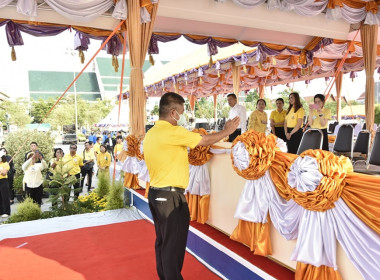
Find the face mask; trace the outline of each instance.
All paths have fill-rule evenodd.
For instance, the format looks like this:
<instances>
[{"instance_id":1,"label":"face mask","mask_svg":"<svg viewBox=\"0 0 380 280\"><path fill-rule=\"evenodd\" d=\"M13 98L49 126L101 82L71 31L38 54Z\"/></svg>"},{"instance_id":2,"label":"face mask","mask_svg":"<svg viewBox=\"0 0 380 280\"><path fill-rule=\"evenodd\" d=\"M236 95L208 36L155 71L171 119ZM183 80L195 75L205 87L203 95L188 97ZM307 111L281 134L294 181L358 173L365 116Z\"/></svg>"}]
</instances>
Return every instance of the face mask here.
<instances>
[{"instance_id":1,"label":"face mask","mask_svg":"<svg viewBox=\"0 0 380 280\"><path fill-rule=\"evenodd\" d=\"M179 119L178 120L174 118L177 122L177 125L180 126L184 126L186 123L186 118L184 114L179 114L176 110L176 112L179 116Z\"/></svg>"}]
</instances>

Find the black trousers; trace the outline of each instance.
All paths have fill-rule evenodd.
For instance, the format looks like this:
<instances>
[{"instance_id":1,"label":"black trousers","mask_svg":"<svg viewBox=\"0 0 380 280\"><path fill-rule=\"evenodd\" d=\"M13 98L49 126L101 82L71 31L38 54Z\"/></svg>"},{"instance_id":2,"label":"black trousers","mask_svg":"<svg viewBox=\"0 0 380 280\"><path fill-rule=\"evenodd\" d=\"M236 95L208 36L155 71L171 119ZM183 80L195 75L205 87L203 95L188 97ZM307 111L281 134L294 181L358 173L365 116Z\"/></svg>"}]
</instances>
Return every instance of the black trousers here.
<instances>
[{"instance_id":1,"label":"black trousers","mask_svg":"<svg viewBox=\"0 0 380 280\"><path fill-rule=\"evenodd\" d=\"M233 133L229 135L229 142L233 142L236 137L240 135L241 135L241 129L236 129Z\"/></svg>"},{"instance_id":2,"label":"black trousers","mask_svg":"<svg viewBox=\"0 0 380 280\"><path fill-rule=\"evenodd\" d=\"M296 154L298 149L303 135L302 129L301 127L298 131L291 136L290 140L287 140L288 153ZM288 133L290 133L293 129L294 128L287 128Z\"/></svg>"},{"instance_id":3,"label":"black trousers","mask_svg":"<svg viewBox=\"0 0 380 280\"><path fill-rule=\"evenodd\" d=\"M83 191L83 187L86 175L88 176L88 191L90 191L92 184L93 168L91 168L87 170L83 169L82 168L81 175L82 173L81 187Z\"/></svg>"},{"instance_id":4,"label":"black trousers","mask_svg":"<svg viewBox=\"0 0 380 280\"><path fill-rule=\"evenodd\" d=\"M35 188L29 188L26 184L25 188L26 196L28 196L33 199L33 201L40 205L41 207L43 192L43 188L42 183L39 187Z\"/></svg>"},{"instance_id":5,"label":"black trousers","mask_svg":"<svg viewBox=\"0 0 380 280\"><path fill-rule=\"evenodd\" d=\"M9 192L10 200L14 200L15 195L14 190L13 183L14 179L14 175L8 175Z\"/></svg>"},{"instance_id":6,"label":"black trousers","mask_svg":"<svg viewBox=\"0 0 380 280\"><path fill-rule=\"evenodd\" d=\"M321 129L321 130L323 134L323 139L322 150L329 151L328 135L327 128L323 129Z\"/></svg>"},{"instance_id":7,"label":"black trousers","mask_svg":"<svg viewBox=\"0 0 380 280\"><path fill-rule=\"evenodd\" d=\"M10 215L10 211L11 211L10 207L9 188L8 183L8 179L6 178L2 178L4 179L0 179L0 213L1 215L5 214Z\"/></svg>"},{"instance_id":8,"label":"black trousers","mask_svg":"<svg viewBox=\"0 0 380 280\"><path fill-rule=\"evenodd\" d=\"M165 191L150 189L148 197L150 210L152 214L154 222L156 235L155 249L156 257L156 268L160 280L179 280L183 279L181 274L185 253L190 217L188 205L184 194L180 192Z\"/></svg>"},{"instance_id":9,"label":"black trousers","mask_svg":"<svg viewBox=\"0 0 380 280\"><path fill-rule=\"evenodd\" d=\"M78 179L80 179L81 175L81 173L79 173L72 176L75 176L78 180L73 186L74 188L74 200L75 200L79 197L79 193L83 190L79 189L81 186L81 180Z\"/></svg>"},{"instance_id":10,"label":"black trousers","mask_svg":"<svg viewBox=\"0 0 380 280\"><path fill-rule=\"evenodd\" d=\"M285 134L284 127L275 127L275 135L279 138L280 138L286 142L287 142L287 140Z\"/></svg>"}]
</instances>

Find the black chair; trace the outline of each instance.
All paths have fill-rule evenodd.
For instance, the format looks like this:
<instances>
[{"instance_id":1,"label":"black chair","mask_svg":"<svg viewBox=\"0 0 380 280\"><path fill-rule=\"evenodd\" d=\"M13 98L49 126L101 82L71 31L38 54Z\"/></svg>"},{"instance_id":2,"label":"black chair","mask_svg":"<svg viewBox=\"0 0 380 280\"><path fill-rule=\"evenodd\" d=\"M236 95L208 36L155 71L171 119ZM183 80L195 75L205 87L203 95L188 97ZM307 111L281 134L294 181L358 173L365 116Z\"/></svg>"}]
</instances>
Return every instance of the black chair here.
<instances>
[{"instance_id":1,"label":"black chair","mask_svg":"<svg viewBox=\"0 0 380 280\"><path fill-rule=\"evenodd\" d=\"M369 131L365 130L361 130L363 131L360 131L357 137L353 150L353 156L352 160L355 161L360 160L364 160L367 158L369 149L370 139L370 135Z\"/></svg>"},{"instance_id":2,"label":"black chair","mask_svg":"<svg viewBox=\"0 0 380 280\"><path fill-rule=\"evenodd\" d=\"M328 131L329 134L335 133L334 132L335 127L339 124L338 123L337 121L334 122L329 124Z\"/></svg>"},{"instance_id":3,"label":"black chair","mask_svg":"<svg viewBox=\"0 0 380 280\"><path fill-rule=\"evenodd\" d=\"M307 150L312 149L322 149L323 139L323 134L321 130L317 129L308 129L303 135L298 149L297 151L297 155L298 155Z\"/></svg>"},{"instance_id":4,"label":"black chair","mask_svg":"<svg viewBox=\"0 0 380 280\"><path fill-rule=\"evenodd\" d=\"M209 123L204 122L202 123L196 123L195 126L196 129L203 128L206 130L210 130L210 126Z\"/></svg>"},{"instance_id":5,"label":"black chair","mask_svg":"<svg viewBox=\"0 0 380 280\"><path fill-rule=\"evenodd\" d=\"M353 126L348 124L344 124L339 128L336 139L334 144L333 151L336 154L349 156L352 160L353 156L353 145L354 131Z\"/></svg>"},{"instance_id":6,"label":"black chair","mask_svg":"<svg viewBox=\"0 0 380 280\"><path fill-rule=\"evenodd\" d=\"M354 166L354 171L356 172L363 173L371 175L378 174L380 174L380 170L369 170L370 166L375 166L380 167L380 131L379 128L376 132L371 151L367 160L367 161L366 165L364 169L360 169Z\"/></svg>"},{"instance_id":7,"label":"black chair","mask_svg":"<svg viewBox=\"0 0 380 280\"><path fill-rule=\"evenodd\" d=\"M145 125L145 132L147 132L155 125Z\"/></svg>"}]
</instances>

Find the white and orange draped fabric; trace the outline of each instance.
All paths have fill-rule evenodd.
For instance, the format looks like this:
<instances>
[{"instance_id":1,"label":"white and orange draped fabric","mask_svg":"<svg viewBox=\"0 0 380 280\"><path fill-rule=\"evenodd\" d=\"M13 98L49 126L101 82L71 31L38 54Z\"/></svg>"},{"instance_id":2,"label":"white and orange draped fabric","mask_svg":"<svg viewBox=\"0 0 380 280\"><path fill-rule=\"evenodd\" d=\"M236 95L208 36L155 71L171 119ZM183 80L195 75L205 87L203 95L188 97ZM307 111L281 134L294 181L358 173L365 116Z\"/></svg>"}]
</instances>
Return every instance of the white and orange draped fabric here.
<instances>
[{"instance_id":1,"label":"white and orange draped fabric","mask_svg":"<svg viewBox=\"0 0 380 280\"><path fill-rule=\"evenodd\" d=\"M208 219L210 196L210 182L209 171L207 166L207 162L211 159L212 155L210 151L210 146L199 146L190 150L188 155L190 172L189 177L189 184L185 192L189 207L191 221L196 221L200 223L204 224ZM202 128L198 129L194 129L193 131L202 135L208 134L205 129Z\"/></svg>"},{"instance_id":2,"label":"white and orange draped fabric","mask_svg":"<svg viewBox=\"0 0 380 280\"><path fill-rule=\"evenodd\" d=\"M338 157L329 152L320 150L307 150L299 156L285 153L285 145L274 136L250 131L236 138L233 144L231 156L234 170L247 181L236 210L235 217L239 219L239 224L231 235L232 239L248 245L255 254L270 255L272 248L269 233L270 223L274 226L284 238L298 240L291 259L297 262L296 279L341 279L336 262L336 246L338 241L351 261L365 279L377 279L380 274L380 207L377 199L380 195L380 178L353 172L352 164L347 157Z\"/></svg>"},{"instance_id":3,"label":"white and orange draped fabric","mask_svg":"<svg viewBox=\"0 0 380 280\"><path fill-rule=\"evenodd\" d=\"M143 155L140 150L140 141L133 135L128 135L123 143L123 151L118 154L117 159L123 163L121 168L124 172L124 186L128 188L139 189L140 187L138 180L138 175L141 169L140 165L140 161L143 159Z\"/></svg>"}]
</instances>

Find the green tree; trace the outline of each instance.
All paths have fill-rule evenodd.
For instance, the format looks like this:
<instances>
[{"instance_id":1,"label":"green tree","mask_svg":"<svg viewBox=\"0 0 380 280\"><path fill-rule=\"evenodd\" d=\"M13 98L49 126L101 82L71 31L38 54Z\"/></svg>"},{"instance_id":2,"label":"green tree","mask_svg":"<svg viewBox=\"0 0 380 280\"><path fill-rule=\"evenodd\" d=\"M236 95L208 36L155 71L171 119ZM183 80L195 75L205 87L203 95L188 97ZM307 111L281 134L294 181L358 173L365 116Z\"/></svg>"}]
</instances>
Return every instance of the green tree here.
<instances>
[{"instance_id":1,"label":"green tree","mask_svg":"<svg viewBox=\"0 0 380 280\"><path fill-rule=\"evenodd\" d=\"M55 103L54 99L50 98L47 100L45 100L41 98L37 99L39 100L34 100L31 105L31 112L30 112L33 119L33 123L40 123L43 121L43 117L45 116Z\"/></svg>"},{"instance_id":2,"label":"green tree","mask_svg":"<svg viewBox=\"0 0 380 280\"><path fill-rule=\"evenodd\" d=\"M152 116L155 115L159 115L159 106L157 105L155 105L153 109L150 113Z\"/></svg>"},{"instance_id":3,"label":"green tree","mask_svg":"<svg viewBox=\"0 0 380 280\"><path fill-rule=\"evenodd\" d=\"M195 107L195 117L198 118L206 118L209 123L211 119L214 118L214 112L213 97L207 97L209 98L202 97L196 102Z\"/></svg>"},{"instance_id":4,"label":"green tree","mask_svg":"<svg viewBox=\"0 0 380 280\"><path fill-rule=\"evenodd\" d=\"M10 125L16 125L20 128L22 128L27 124L31 123L31 118L29 115L28 105L28 101L26 99L22 98L17 98L16 101L11 101L7 100L2 102L0 106L0 121L4 124L8 123ZM7 119L7 114L9 117L8 121Z\"/></svg>"}]
</instances>

